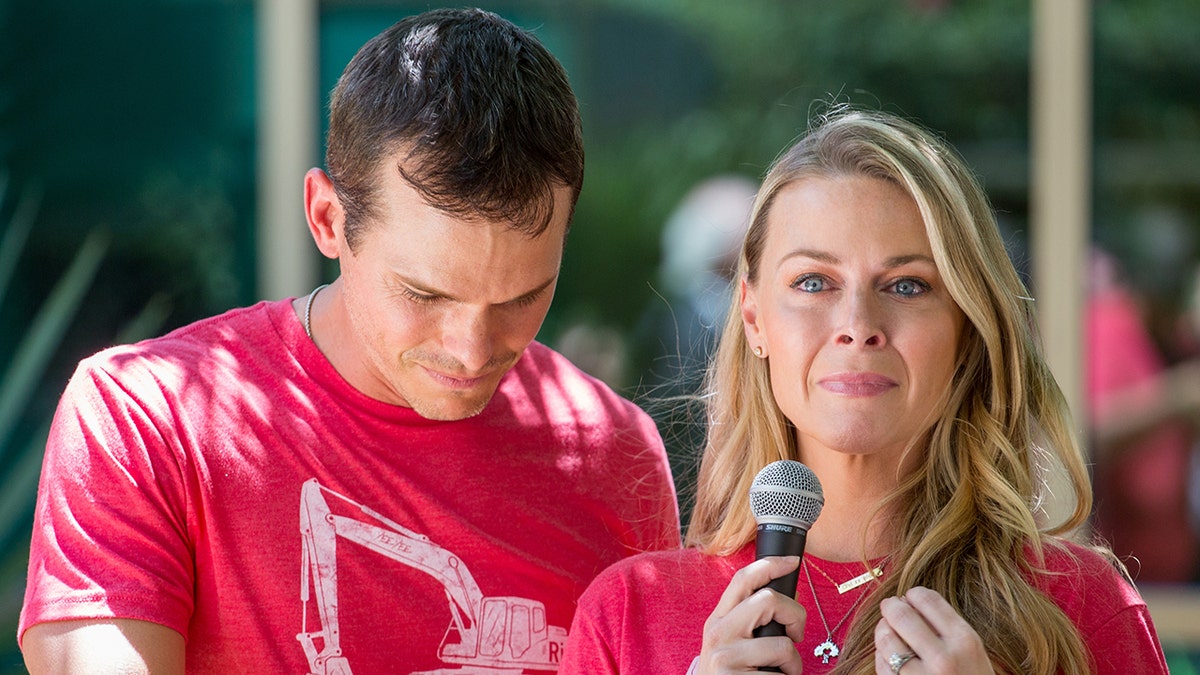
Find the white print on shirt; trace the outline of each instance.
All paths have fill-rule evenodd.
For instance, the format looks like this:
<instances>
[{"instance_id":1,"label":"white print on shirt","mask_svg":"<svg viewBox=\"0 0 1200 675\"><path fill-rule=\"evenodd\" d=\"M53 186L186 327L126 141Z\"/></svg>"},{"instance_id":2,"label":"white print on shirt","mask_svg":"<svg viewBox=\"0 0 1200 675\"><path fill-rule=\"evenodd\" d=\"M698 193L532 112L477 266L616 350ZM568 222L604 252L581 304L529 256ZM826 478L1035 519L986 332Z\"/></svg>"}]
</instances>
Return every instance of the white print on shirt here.
<instances>
[{"instance_id":1,"label":"white print on shirt","mask_svg":"<svg viewBox=\"0 0 1200 675\"><path fill-rule=\"evenodd\" d=\"M319 484L315 477L302 484L300 499L300 529L302 542L301 597L304 619L298 638L307 658L311 675L352 675L349 659L342 655L338 614L337 537L341 537L386 557L425 573L444 586L452 619L436 655L444 662L460 666L409 675L519 675L527 669L535 671L556 671L568 635L565 629L547 624L545 606L539 601L514 597L484 597L464 562L426 537L404 527L368 507ZM325 498L328 494L358 509L371 523L332 513ZM311 632L307 624L310 581L321 625Z\"/></svg>"}]
</instances>

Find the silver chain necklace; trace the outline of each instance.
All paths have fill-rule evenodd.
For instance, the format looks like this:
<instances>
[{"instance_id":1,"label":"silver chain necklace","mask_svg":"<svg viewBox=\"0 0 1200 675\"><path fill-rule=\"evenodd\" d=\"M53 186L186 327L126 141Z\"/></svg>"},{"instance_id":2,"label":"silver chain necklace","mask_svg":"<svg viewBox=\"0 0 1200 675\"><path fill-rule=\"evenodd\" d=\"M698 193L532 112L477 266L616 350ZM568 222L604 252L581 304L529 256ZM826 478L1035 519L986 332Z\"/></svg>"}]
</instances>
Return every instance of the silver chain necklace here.
<instances>
[{"instance_id":1,"label":"silver chain necklace","mask_svg":"<svg viewBox=\"0 0 1200 675\"><path fill-rule=\"evenodd\" d=\"M313 338L311 327L311 311L316 296L316 294L330 284L323 284L316 287L309 295L306 303L304 317L304 324L305 332L311 341Z\"/></svg>"},{"instance_id":2,"label":"silver chain necklace","mask_svg":"<svg viewBox=\"0 0 1200 675\"><path fill-rule=\"evenodd\" d=\"M831 630L819 602L811 577L808 564L806 560L804 566L805 573L813 598L817 610L827 634L826 640L817 646L814 650L814 656L821 657L824 664L828 664L830 660L839 656L840 650L838 646L833 640L833 636L854 612L870 590L870 586L866 586L844 616Z\"/></svg>"}]
</instances>

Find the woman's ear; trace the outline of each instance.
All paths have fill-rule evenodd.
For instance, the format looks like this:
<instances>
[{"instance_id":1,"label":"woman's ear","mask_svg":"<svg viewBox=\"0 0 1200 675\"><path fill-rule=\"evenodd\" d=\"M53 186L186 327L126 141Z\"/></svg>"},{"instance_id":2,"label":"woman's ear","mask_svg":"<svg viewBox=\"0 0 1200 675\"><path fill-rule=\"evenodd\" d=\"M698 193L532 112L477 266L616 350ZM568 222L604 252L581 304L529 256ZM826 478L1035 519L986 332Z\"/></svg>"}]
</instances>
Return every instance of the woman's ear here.
<instances>
[{"instance_id":1,"label":"woman's ear","mask_svg":"<svg viewBox=\"0 0 1200 675\"><path fill-rule=\"evenodd\" d=\"M331 259L336 259L341 255L344 238L345 212L331 180L325 172L317 168L312 168L306 173L304 183L305 214L310 231L318 248L322 254Z\"/></svg>"},{"instance_id":2,"label":"woman's ear","mask_svg":"<svg viewBox=\"0 0 1200 675\"><path fill-rule=\"evenodd\" d=\"M746 338L752 349L760 346L765 352L767 348L761 335L761 331L758 321L758 311L756 294L753 287L748 281L747 277L743 276L740 280L739 289L740 309Z\"/></svg>"}]
</instances>

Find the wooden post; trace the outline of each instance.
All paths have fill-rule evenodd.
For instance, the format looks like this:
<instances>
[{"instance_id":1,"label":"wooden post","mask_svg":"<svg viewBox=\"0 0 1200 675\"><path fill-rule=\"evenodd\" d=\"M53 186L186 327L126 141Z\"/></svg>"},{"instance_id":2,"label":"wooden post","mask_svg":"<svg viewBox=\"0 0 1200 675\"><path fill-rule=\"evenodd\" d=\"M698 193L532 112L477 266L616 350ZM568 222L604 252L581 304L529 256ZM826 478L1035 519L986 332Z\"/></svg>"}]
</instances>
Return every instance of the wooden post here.
<instances>
[{"instance_id":1,"label":"wooden post","mask_svg":"<svg viewBox=\"0 0 1200 675\"><path fill-rule=\"evenodd\" d=\"M1083 332L1086 272L1091 220L1091 149L1092 141L1091 54L1092 10L1089 0L1034 0L1032 7L1031 137L1032 145L1031 215L1033 278L1039 319L1048 362L1064 391L1080 431L1086 428L1084 381L1085 345ZM1055 494L1065 494L1065 483L1060 476L1050 484L1063 487ZM1051 507L1051 515L1065 518L1067 511Z\"/></svg>"},{"instance_id":2,"label":"wooden post","mask_svg":"<svg viewBox=\"0 0 1200 675\"><path fill-rule=\"evenodd\" d=\"M319 274L318 255L306 225L303 209L303 178L305 171L317 162L320 101L317 91L317 0L258 0L256 6L257 78L257 298L275 299L306 294L317 282Z\"/></svg>"}]
</instances>

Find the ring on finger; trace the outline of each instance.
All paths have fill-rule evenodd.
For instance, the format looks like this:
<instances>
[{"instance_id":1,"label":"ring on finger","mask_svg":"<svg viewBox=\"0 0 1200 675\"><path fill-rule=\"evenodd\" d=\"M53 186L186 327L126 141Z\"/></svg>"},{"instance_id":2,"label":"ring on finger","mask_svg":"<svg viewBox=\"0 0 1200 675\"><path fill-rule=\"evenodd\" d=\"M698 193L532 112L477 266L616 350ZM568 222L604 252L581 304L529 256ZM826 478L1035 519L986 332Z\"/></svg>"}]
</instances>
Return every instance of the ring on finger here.
<instances>
[{"instance_id":1,"label":"ring on finger","mask_svg":"<svg viewBox=\"0 0 1200 675\"><path fill-rule=\"evenodd\" d=\"M903 653L894 653L889 656L887 661L893 673L898 673L906 663L915 657L914 652L905 652Z\"/></svg>"}]
</instances>

